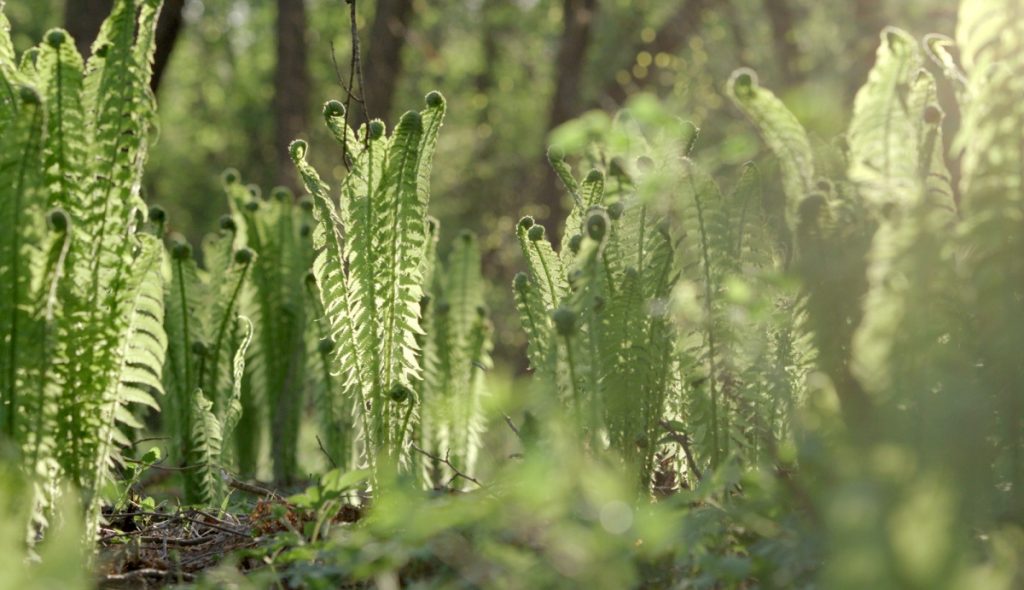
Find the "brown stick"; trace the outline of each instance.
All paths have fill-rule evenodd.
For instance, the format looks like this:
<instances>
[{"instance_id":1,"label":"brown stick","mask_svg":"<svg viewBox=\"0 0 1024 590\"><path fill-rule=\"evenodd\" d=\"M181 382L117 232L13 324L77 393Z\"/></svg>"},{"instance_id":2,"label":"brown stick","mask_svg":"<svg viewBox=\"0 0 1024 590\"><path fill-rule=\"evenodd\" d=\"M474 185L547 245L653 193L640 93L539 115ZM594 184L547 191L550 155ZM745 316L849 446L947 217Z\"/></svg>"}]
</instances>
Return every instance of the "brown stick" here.
<instances>
[{"instance_id":1,"label":"brown stick","mask_svg":"<svg viewBox=\"0 0 1024 590\"><path fill-rule=\"evenodd\" d=\"M439 462L449 467L455 474L448 483L448 487L455 479L460 477L474 483L481 488L486 487L479 480L462 472L458 469L450 462L449 457L450 451L446 453L445 457L443 458L438 457L422 449L416 445L412 443L411 448L416 451L429 458Z\"/></svg>"}]
</instances>

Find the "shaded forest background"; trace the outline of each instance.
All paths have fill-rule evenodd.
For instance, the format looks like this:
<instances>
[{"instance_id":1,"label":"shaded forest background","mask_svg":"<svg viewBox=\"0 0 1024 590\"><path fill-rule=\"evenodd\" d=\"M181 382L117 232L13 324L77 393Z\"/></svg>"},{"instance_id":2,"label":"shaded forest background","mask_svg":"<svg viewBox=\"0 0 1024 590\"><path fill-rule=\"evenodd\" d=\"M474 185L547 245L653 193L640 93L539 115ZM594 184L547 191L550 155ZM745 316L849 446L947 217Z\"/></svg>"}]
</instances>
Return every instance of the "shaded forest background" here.
<instances>
[{"instance_id":1,"label":"shaded forest background","mask_svg":"<svg viewBox=\"0 0 1024 590\"><path fill-rule=\"evenodd\" d=\"M439 88L449 100L449 114L435 161L432 212L442 220L442 245L463 226L479 233L485 257L484 272L499 288L488 294L492 306L510 306L509 279L521 265L512 227L521 215L530 214L542 221L561 221L568 203L543 157L549 132L557 126L594 108L613 112L638 91L654 92L702 130L700 157L705 168L726 172L762 155L761 143L724 98L723 85L734 68L747 65L758 70L764 84L776 90L813 134L826 139L844 130L854 90L861 85L873 60L879 32L887 22L919 35L932 32L952 33L955 4L942 0L853 0L847 1L785 0L356 0L357 27L362 45L368 115L393 124L401 112L419 106L426 91ZM153 87L158 96L160 135L152 150L145 188L148 200L169 209L170 227L196 242L227 208L218 177L225 167L238 167L244 180L268 190L277 184L299 189L285 146L296 136L327 143L319 112L325 99L344 97L338 74L347 74L352 48L347 0L166 0L159 25ZM51 26L66 26L86 55L112 0L8 0L17 50L27 49ZM516 326L497 325L496 358L519 366L524 338ZM341 161L313 161L336 184L345 172Z\"/></svg>"}]
</instances>

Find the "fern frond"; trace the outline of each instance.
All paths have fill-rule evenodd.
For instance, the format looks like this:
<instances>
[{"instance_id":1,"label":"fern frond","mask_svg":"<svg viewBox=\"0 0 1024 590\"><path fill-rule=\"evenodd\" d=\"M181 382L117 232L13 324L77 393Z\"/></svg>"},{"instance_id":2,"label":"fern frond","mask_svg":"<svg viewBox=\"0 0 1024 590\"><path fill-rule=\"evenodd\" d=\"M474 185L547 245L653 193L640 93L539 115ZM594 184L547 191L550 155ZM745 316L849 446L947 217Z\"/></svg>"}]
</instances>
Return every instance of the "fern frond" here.
<instances>
[{"instance_id":1,"label":"fern frond","mask_svg":"<svg viewBox=\"0 0 1024 590\"><path fill-rule=\"evenodd\" d=\"M0 341L0 431L10 436L14 436L18 402L17 374L25 349L25 333L29 320L26 313L30 306L30 274L28 264L32 258L33 244L40 236L43 213L41 202L46 198L39 190L40 173L43 168L43 138L45 122L45 106L36 90L29 86L20 86L16 100L17 115L0 136L0 227L5 238L0 239L0 333L4 334ZM8 79L6 73L0 71L0 76Z\"/></svg>"},{"instance_id":2,"label":"fern frond","mask_svg":"<svg viewBox=\"0 0 1024 590\"><path fill-rule=\"evenodd\" d=\"M917 129L921 114L910 112L912 87L917 70L923 65L914 37L891 26L882 32L876 62L865 85L860 89L855 100L853 117L848 131L851 165L848 173L850 180L859 184L860 193L877 209L895 201L917 193L918 134Z\"/></svg>"},{"instance_id":3,"label":"fern frond","mask_svg":"<svg viewBox=\"0 0 1024 590\"><path fill-rule=\"evenodd\" d=\"M333 352L337 369L344 379L343 386L355 394L359 405L363 406L371 392L370 386L375 377L369 364L370 358L362 340L376 324L371 321L359 326L355 320L375 309L372 302L358 301L350 288L356 273L355 267L347 277L344 264L348 259L346 246L341 236L342 223L329 193L329 189L306 159L308 145L297 141L291 145L291 155L307 188L314 198L313 215L317 225L313 233L313 247L318 253L311 269L318 285L320 299L323 303L323 315L328 326L328 334L334 343ZM363 277L370 281L366 286L367 290L374 285L374 278L365 276L375 271L368 261L360 261L366 271ZM363 413L364 434L369 435L371 431ZM369 249L360 251L360 256L369 256ZM374 147L372 143L366 154L371 154Z\"/></svg>"},{"instance_id":4,"label":"fern frond","mask_svg":"<svg viewBox=\"0 0 1024 590\"><path fill-rule=\"evenodd\" d=\"M559 305L568 289L561 260L554 252L550 243L545 237L545 229L542 225L536 224L532 217L524 217L517 225L517 235L534 284L538 286L538 294L544 310L549 313Z\"/></svg>"},{"instance_id":5,"label":"fern frond","mask_svg":"<svg viewBox=\"0 0 1024 590\"><path fill-rule=\"evenodd\" d=\"M14 48L10 33L10 22L4 13L2 3L0 3L0 68L6 67L7 65L14 64L16 57Z\"/></svg>"},{"instance_id":6,"label":"fern frond","mask_svg":"<svg viewBox=\"0 0 1024 590\"><path fill-rule=\"evenodd\" d=\"M53 29L46 34L38 62L41 79L44 83L48 110L47 140L45 145L47 182L49 186L48 208L60 207L72 213L74 219L82 216L78 194L86 158L82 96L83 61L69 36L64 30Z\"/></svg>"},{"instance_id":7,"label":"fern frond","mask_svg":"<svg viewBox=\"0 0 1024 590\"><path fill-rule=\"evenodd\" d=\"M190 421L191 425L189 461L190 470L186 480L186 497L195 503L210 504L217 498L221 480L218 471L218 465L223 443L223 436L220 423L213 411L213 403L203 394L202 390L196 389L190 397L192 401Z\"/></svg>"},{"instance_id":8,"label":"fern frond","mask_svg":"<svg viewBox=\"0 0 1024 590\"><path fill-rule=\"evenodd\" d=\"M813 189L815 163L809 140L805 130L796 118L774 94L759 85L755 72L748 69L741 69L734 72L728 83L727 91L734 104L749 117L779 161L783 177L783 184L787 198L786 215L790 228L796 225L796 210L800 203Z\"/></svg>"},{"instance_id":9,"label":"fern frond","mask_svg":"<svg viewBox=\"0 0 1024 590\"><path fill-rule=\"evenodd\" d=\"M229 437L232 433L240 420L243 412L242 399L242 390L246 365L246 355L254 333L253 326L250 320L244 316L237 316L238 323L242 326L241 334L238 338L238 343L234 348L231 370L231 396L225 401L221 415L222 431L224 438Z\"/></svg>"},{"instance_id":10,"label":"fern frond","mask_svg":"<svg viewBox=\"0 0 1024 590\"><path fill-rule=\"evenodd\" d=\"M94 452L85 456L94 463L91 471L86 472L83 487L89 497L94 497L100 487L110 477L108 470L113 462L119 460L119 447L129 442L118 429L118 421L132 428L141 428L140 424L128 410L129 404L142 404L160 410L151 392L162 393L161 382L165 351L167 347L166 335L163 329L163 281L161 273L163 246L152 236L139 235L138 240L139 254L134 260L119 302L119 309L124 313L125 323L115 341L116 348L112 352L113 379L102 398L95 432L98 439ZM97 503L91 502L89 527L95 526Z\"/></svg>"}]
</instances>

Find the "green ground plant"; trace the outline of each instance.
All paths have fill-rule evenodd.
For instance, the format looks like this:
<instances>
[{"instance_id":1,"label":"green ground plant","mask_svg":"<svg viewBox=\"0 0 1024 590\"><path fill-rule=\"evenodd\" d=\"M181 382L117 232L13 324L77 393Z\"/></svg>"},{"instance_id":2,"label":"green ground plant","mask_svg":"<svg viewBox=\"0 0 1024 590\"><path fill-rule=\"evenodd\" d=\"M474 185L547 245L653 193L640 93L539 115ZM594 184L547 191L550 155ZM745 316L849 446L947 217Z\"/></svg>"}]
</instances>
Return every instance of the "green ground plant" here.
<instances>
[{"instance_id":1,"label":"green ground plant","mask_svg":"<svg viewBox=\"0 0 1024 590\"><path fill-rule=\"evenodd\" d=\"M237 447L240 472L250 476L256 474L262 433L269 433L274 480L291 481L299 475L297 452L300 424L310 380L323 376L322 370L308 373L307 339L313 337L311 322L313 315L306 280L313 258L310 236L313 221L306 201L299 203L288 189L279 187L270 192L269 198L262 198L257 187L243 185L236 171L225 172L224 178L237 242L251 248L257 255L240 301L242 313L253 319L254 338L248 359L252 366L247 373L243 391L244 425L239 431Z\"/></svg>"},{"instance_id":2,"label":"green ground plant","mask_svg":"<svg viewBox=\"0 0 1024 590\"><path fill-rule=\"evenodd\" d=\"M90 533L98 526L101 495L128 439L123 430L142 426L129 409L134 403L159 408L155 395L162 392L161 378L167 342L163 327L162 249L158 240L140 230L148 211L139 193L154 105L148 84L154 25L160 2L119 0L103 27L91 59L84 64L67 32L52 29L43 42L16 61L5 20L0 23L0 122L3 128L0 149L0 226L5 236L0 247L0 313L3 336L0 340L0 412L4 438L15 443L25 472L37 476L47 492L39 497L44 507L52 504L60 481L81 489Z\"/></svg>"},{"instance_id":3,"label":"green ground plant","mask_svg":"<svg viewBox=\"0 0 1024 590\"><path fill-rule=\"evenodd\" d=\"M184 241L173 241L167 256L165 299L166 316L165 323L169 344L164 373L166 395L163 415L165 432L173 437L176 464L184 466L185 501L194 504L217 502L224 494L224 478L219 470L229 457L231 437L243 413L242 391L246 365L246 354L253 335L252 321L238 314L248 274L256 256L249 248L233 249L234 233L228 228L204 242L205 270L200 270L193 259L191 247Z\"/></svg>"},{"instance_id":4,"label":"green ground plant","mask_svg":"<svg viewBox=\"0 0 1024 590\"><path fill-rule=\"evenodd\" d=\"M290 154L310 195L297 200L282 188L264 198L231 170L224 177L230 212L201 246L201 266L180 237L161 243L169 223L160 209L146 207L139 192L154 106L147 82L158 0L117 0L86 65L65 31L53 30L37 48L16 57L0 11L0 450L14 459L0 466L0 511L0 555L17 581L83 586L74 537L97 538L103 508L130 504L143 467L159 463L157 449L133 459L146 424L162 427L189 504L228 507L226 483L258 475L265 436L277 484L297 479L302 418L312 408L331 470L300 495L262 500L246 517L266 527L238 563L266 565L249 583L325 587L357 582L386 587L642 587L1019 588L1024 551L1023 264L1024 4L1019 0L964 0L955 40L885 28L868 82L858 91L845 135L819 141L748 68L736 71L724 89L733 104L752 121L773 156L740 167L722 183L697 163L697 128L645 95L613 117L594 113L558 129L548 158L574 204L558 236L526 216L514 228L526 268L512 283L533 376L494 404L510 428L501 444L484 445L492 345L482 243L470 232L457 233L442 264L439 222L428 215L431 165L447 102L434 91L389 134L378 119L353 130L341 102L329 101L322 111L347 173L333 191L308 161L309 144L295 140ZM245 585L229 564L202 583ZM44 564L27 566L20 558L35 545ZM521 421L503 414L507 405L524 411ZM135 532L105 530L105 541ZM960 111L952 137L946 116ZM141 411L163 409L157 421Z\"/></svg>"},{"instance_id":5,"label":"green ground plant","mask_svg":"<svg viewBox=\"0 0 1024 590\"><path fill-rule=\"evenodd\" d=\"M334 371L341 376L344 395L354 401L361 462L376 466L379 461L392 468L409 461L409 441L414 434L421 407L420 393L413 389L415 383L423 378L418 337L421 333L421 299L424 292L424 265L432 262L428 229L429 173L438 131L445 113L445 99L437 92L427 95L425 111L405 113L390 138L381 121L373 121L354 131L348 125L343 104L332 100L323 107L329 129L341 145L344 161L350 170L340 188L340 206L335 204L329 187L306 161L308 145L300 139L291 145L291 155L313 199L313 214L316 220L313 240L317 255L313 268L334 344Z\"/></svg>"}]
</instances>

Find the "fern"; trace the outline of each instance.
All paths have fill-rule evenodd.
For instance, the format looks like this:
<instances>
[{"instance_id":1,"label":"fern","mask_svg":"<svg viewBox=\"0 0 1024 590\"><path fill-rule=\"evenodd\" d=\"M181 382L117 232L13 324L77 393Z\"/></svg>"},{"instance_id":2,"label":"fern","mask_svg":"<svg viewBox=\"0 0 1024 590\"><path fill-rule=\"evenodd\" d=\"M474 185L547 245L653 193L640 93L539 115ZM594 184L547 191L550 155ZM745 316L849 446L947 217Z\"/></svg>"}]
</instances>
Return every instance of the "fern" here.
<instances>
[{"instance_id":1,"label":"fern","mask_svg":"<svg viewBox=\"0 0 1024 590\"><path fill-rule=\"evenodd\" d=\"M858 184L861 195L875 207L881 208L899 195L914 195L918 177L918 126L924 114L907 112L912 107L913 77L923 64L915 41L909 34L894 28L889 28L882 32L876 63L867 82L858 92L848 133L851 159L848 175L850 180Z\"/></svg>"},{"instance_id":2,"label":"fern","mask_svg":"<svg viewBox=\"0 0 1024 590\"><path fill-rule=\"evenodd\" d=\"M254 365L250 378L253 388L260 391L263 401L257 401L250 411L263 413L268 422L275 480L289 481L298 474L297 449L301 411L305 397L302 374L307 362L305 349L308 329L308 302L304 280L313 262L309 236L312 219L307 207L296 203L290 192L283 188L273 189L269 199L260 198L257 188L242 186L236 172L230 172L225 177L229 201L234 212L231 218L238 231L234 241L248 246L259 255L255 260L248 285L241 297L241 312L253 319L256 335L250 358ZM247 426L243 433L247 441L253 441L257 435ZM250 474L255 467L249 458L241 468Z\"/></svg>"},{"instance_id":3,"label":"fern","mask_svg":"<svg viewBox=\"0 0 1024 590\"><path fill-rule=\"evenodd\" d=\"M663 219L639 199L631 175L617 159L607 175L594 169L580 183L562 158L549 156L565 186L574 193L575 206L568 216L561 252L556 254L545 237L545 229L528 217L521 220L516 229L529 272L517 274L513 285L516 304L529 341L528 352L535 377L552 388L569 408L579 435L594 449L610 446L639 474L641 488L649 486L665 406L672 384L668 373L675 342L663 308L674 278L672 247L668 230L650 231Z\"/></svg>"},{"instance_id":4,"label":"fern","mask_svg":"<svg viewBox=\"0 0 1024 590\"><path fill-rule=\"evenodd\" d=\"M1018 255L1023 240L1019 222L1024 201L1022 178L1024 147L1019 139L1024 112L1018 99L1024 72L1024 30L1021 23L1024 8L1018 0L985 0L961 3L956 37L966 77L969 100L962 108L962 126L954 145L963 150L961 191L964 225L960 242L967 253L960 265L959 281L970 281L971 288L964 301L973 321L966 343L986 370L981 380L989 396L982 402L990 412L980 425L1000 434L988 457L995 470L988 478L1008 484L1011 490L999 503L1002 510L1018 520L1024 512L1024 412L1018 396L1024 380L1024 367L1019 360L1021 304L1019 298L1024 271Z\"/></svg>"},{"instance_id":5,"label":"fern","mask_svg":"<svg viewBox=\"0 0 1024 590\"><path fill-rule=\"evenodd\" d=\"M427 470L429 484L436 488L443 487L453 475L439 460L445 456L461 473L473 473L482 426L480 400L484 393L483 372L490 367L490 326L487 318L484 295L484 282L480 272L480 251L475 235L463 231L453 242L446 266L432 270L433 281L427 281L430 292L424 313L425 344L422 348L423 379L420 436L423 447L433 455Z\"/></svg>"},{"instance_id":6,"label":"fern","mask_svg":"<svg viewBox=\"0 0 1024 590\"><path fill-rule=\"evenodd\" d=\"M323 113L334 135L347 142L351 136L358 139L351 168L340 189L341 207L336 209L328 187L306 160L308 145L300 140L291 144L292 157L313 199L313 214L317 224L312 237L317 254L313 267L335 348L334 368L342 377L344 395L355 397L356 419L362 444L362 461L373 465L379 457L394 465L408 460L407 443L418 419L419 393L411 388L422 379L419 345L423 263L429 245L427 216L429 170L438 131L445 111L444 99L437 93L430 93L425 111L405 113L391 137L386 138L383 123L374 120L357 132L344 129L344 111L339 102L328 102Z\"/></svg>"},{"instance_id":7,"label":"fern","mask_svg":"<svg viewBox=\"0 0 1024 590\"><path fill-rule=\"evenodd\" d=\"M208 502L220 496L218 468L226 463L227 441L242 412L242 392L246 352L253 333L252 323L239 313L248 274L254 264L255 254L245 246L228 257L219 251L232 252L234 233L228 227L217 238L207 238L210 267L204 271L199 269L192 257L192 248L185 242L176 242L171 248L165 294L167 312L166 331L169 337L165 384L168 393L165 416L165 429L174 439L174 459L184 466L185 501L195 503Z\"/></svg>"},{"instance_id":8,"label":"fern","mask_svg":"<svg viewBox=\"0 0 1024 590\"><path fill-rule=\"evenodd\" d=\"M152 111L152 99L148 85L151 39L159 2L119 0L101 30L96 54L84 68L69 36L59 29L48 32L43 43L15 63L4 21L0 69L4 91L0 114L4 127L2 174L10 176L1 188L6 238L0 252L4 286L0 306L5 329L0 382L5 435L28 447L26 470L47 474L52 491L58 478L82 487L90 534L98 524L99 495L126 439L120 428L139 426L128 405L157 406L153 393L160 393L165 338L162 329L161 250L153 239L138 232L137 217L147 211L138 194ZM43 212L56 206L64 210L50 215L53 237L45 237ZM30 333L38 340L33 344L21 340Z\"/></svg>"},{"instance_id":9,"label":"fern","mask_svg":"<svg viewBox=\"0 0 1024 590\"><path fill-rule=\"evenodd\" d=\"M760 86L756 74L750 69L740 69L733 73L728 85L728 94L733 101L754 123L778 159L783 177L783 184L787 200L786 217L791 229L795 226L797 205L813 190L815 167L810 142L801 124L770 91Z\"/></svg>"}]
</instances>

